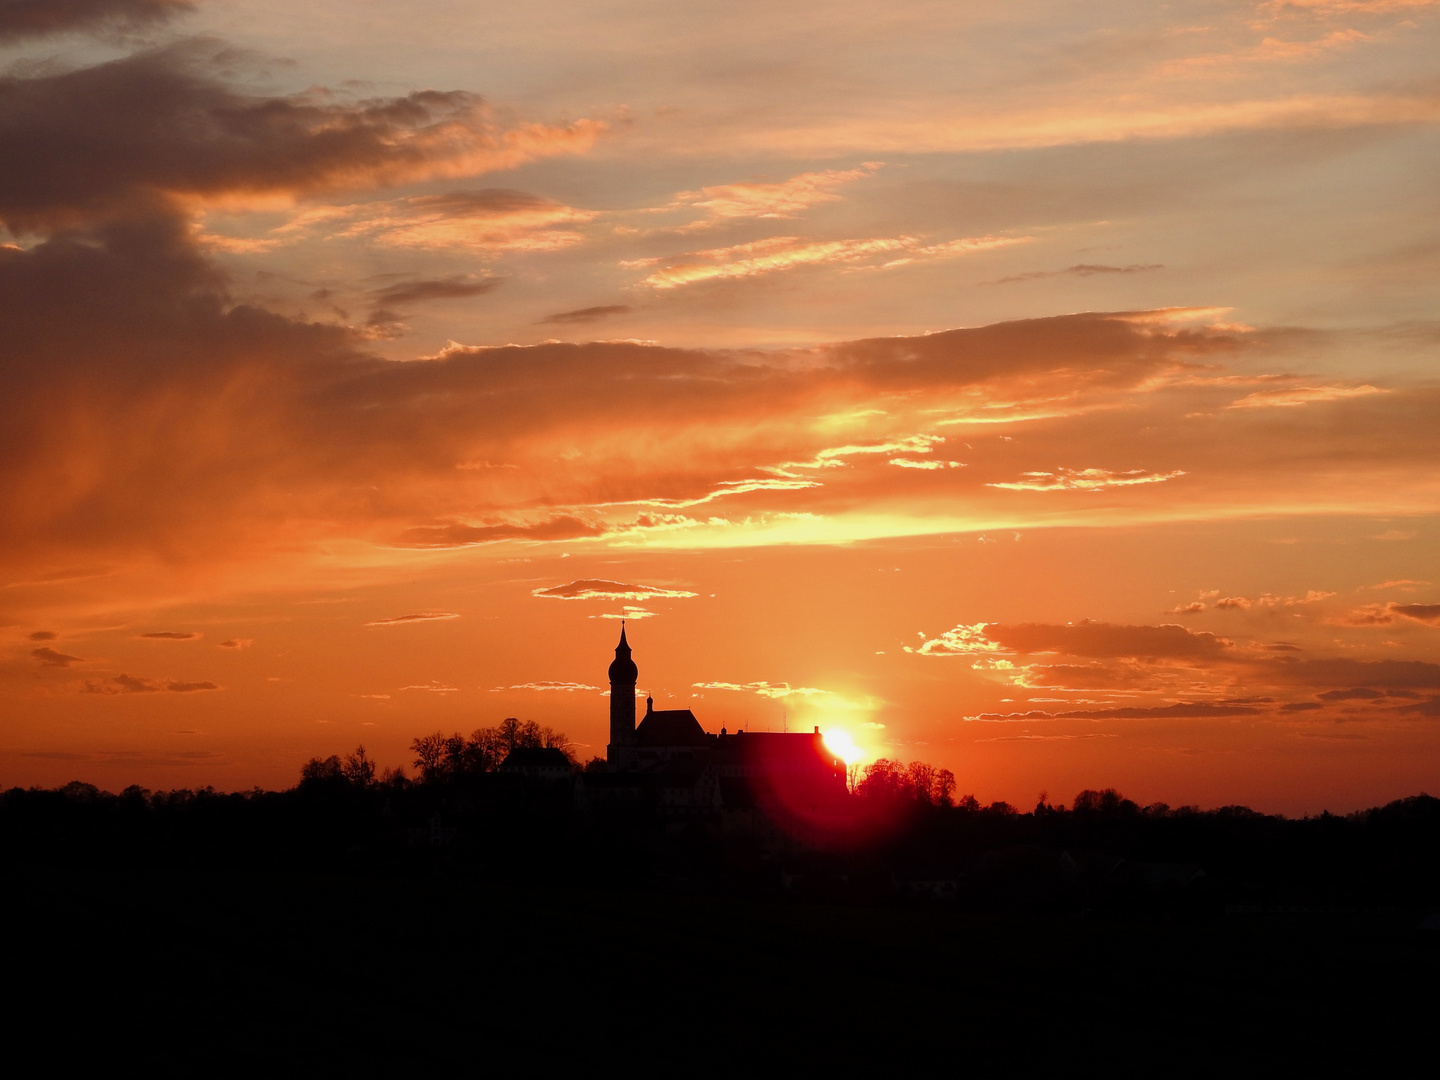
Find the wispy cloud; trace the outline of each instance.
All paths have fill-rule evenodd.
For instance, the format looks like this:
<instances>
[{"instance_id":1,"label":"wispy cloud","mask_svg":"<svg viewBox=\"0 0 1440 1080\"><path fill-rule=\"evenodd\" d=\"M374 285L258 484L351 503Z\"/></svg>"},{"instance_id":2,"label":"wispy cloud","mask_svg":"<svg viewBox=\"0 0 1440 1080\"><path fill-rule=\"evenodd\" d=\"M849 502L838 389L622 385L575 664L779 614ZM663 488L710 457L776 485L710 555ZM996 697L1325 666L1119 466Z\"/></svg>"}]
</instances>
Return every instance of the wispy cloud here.
<instances>
[{"instance_id":1,"label":"wispy cloud","mask_svg":"<svg viewBox=\"0 0 1440 1080\"><path fill-rule=\"evenodd\" d=\"M794 217L814 205L839 199L834 189L867 176L883 166L877 162L869 162L856 169L808 172L777 182L745 182L711 186L697 191L680 193L674 204L694 207L705 211L714 218L768 218L773 219Z\"/></svg>"},{"instance_id":2,"label":"wispy cloud","mask_svg":"<svg viewBox=\"0 0 1440 1080\"><path fill-rule=\"evenodd\" d=\"M221 686L209 681L159 680L122 673L109 679L99 680L87 680L81 689L81 693L107 695L166 692L187 693L221 690Z\"/></svg>"},{"instance_id":3,"label":"wispy cloud","mask_svg":"<svg viewBox=\"0 0 1440 1080\"><path fill-rule=\"evenodd\" d=\"M1366 384L1358 386L1330 386L1300 387L1291 389L1260 391L1245 396L1229 404L1226 408L1237 409L1295 407L1316 403L1334 401L1379 394L1390 393L1388 390Z\"/></svg>"},{"instance_id":4,"label":"wispy cloud","mask_svg":"<svg viewBox=\"0 0 1440 1080\"><path fill-rule=\"evenodd\" d=\"M629 305L603 305L562 312L550 315L537 321L542 325L574 325L587 324L629 313L633 310Z\"/></svg>"},{"instance_id":5,"label":"wispy cloud","mask_svg":"<svg viewBox=\"0 0 1440 1080\"><path fill-rule=\"evenodd\" d=\"M713 280L750 278L803 267L830 264L868 264L871 269L892 269L918 260L953 256L1026 242L1032 238L991 236L959 239L938 244L926 244L919 237L907 236L818 241L789 236L782 236L734 246L693 252L667 259L651 259L624 265L661 264L644 279L644 284L661 291Z\"/></svg>"},{"instance_id":6,"label":"wispy cloud","mask_svg":"<svg viewBox=\"0 0 1440 1080\"><path fill-rule=\"evenodd\" d=\"M73 664L83 662L83 658L62 653L50 647L41 647L32 650L30 655L43 667L68 667Z\"/></svg>"},{"instance_id":7,"label":"wispy cloud","mask_svg":"<svg viewBox=\"0 0 1440 1080\"><path fill-rule=\"evenodd\" d=\"M490 692L529 691L555 691L564 692L587 691L597 691L600 687L578 682L560 681L535 681L525 683L494 687Z\"/></svg>"},{"instance_id":8,"label":"wispy cloud","mask_svg":"<svg viewBox=\"0 0 1440 1080\"><path fill-rule=\"evenodd\" d=\"M713 682L696 682L691 685L699 689L719 689L753 693L765 697L776 699L782 699L793 695L806 696L827 694L829 691L807 687L793 687L786 682L774 683L766 681L754 681L741 684L719 681Z\"/></svg>"},{"instance_id":9,"label":"wispy cloud","mask_svg":"<svg viewBox=\"0 0 1440 1080\"><path fill-rule=\"evenodd\" d=\"M1141 469L1121 471L1089 468L1081 470L1062 469L1059 473L1035 471L1023 473L1025 480L1002 482L990 482L985 486L1010 490L1049 491L1070 490L1095 491L1107 488L1159 483L1186 475L1184 469L1161 473L1152 473Z\"/></svg>"},{"instance_id":10,"label":"wispy cloud","mask_svg":"<svg viewBox=\"0 0 1440 1080\"><path fill-rule=\"evenodd\" d=\"M1059 270L1047 271L1031 271L998 279L990 284L1004 284L1047 279L1062 276L1075 276L1086 277L1100 275L1125 275L1151 272L1166 268L1161 264L1133 264L1122 266L1115 266L1100 264L1077 264Z\"/></svg>"},{"instance_id":11,"label":"wispy cloud","mask_svg":"<svg viewBox=\"0 0 1440 1080\"><path fill-rule=\"evenodd\" d=\"M365 623L366 627L401 625L432 621L455 619L461 617L459 613L443 612L426 612L376 620Z\"/></svg>"}]
</instances>

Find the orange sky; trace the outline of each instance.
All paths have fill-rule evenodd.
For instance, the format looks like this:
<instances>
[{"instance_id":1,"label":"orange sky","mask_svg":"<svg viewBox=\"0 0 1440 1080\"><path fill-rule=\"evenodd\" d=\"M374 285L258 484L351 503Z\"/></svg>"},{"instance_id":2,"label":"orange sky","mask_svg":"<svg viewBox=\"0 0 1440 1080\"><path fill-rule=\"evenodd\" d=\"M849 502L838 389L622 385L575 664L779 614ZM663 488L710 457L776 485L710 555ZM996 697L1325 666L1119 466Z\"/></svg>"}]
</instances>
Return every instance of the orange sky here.
<instances>
[{"instance_id":1,"label":"orange sky","mask_svg":"<svg viewBox=\"0 0 1440 1080\"><path fill-rule=\"evenodd\" d=\"M1440 389L1437 385L1437 3L1424 0L966 5L539 3L79 0L65 7L0 6L0 596L0 784L289 786L304 759L366 745L382 764L406 763L412 737L521 717L569 731L584 758L604 751L604 671L625 615L644 690L706 725L844 729L868 755L931 760L987 803L1115 785L1134 799L1298 812L1353 809L1434 787L1440 759Z\"/></svg>"}]
</instances>

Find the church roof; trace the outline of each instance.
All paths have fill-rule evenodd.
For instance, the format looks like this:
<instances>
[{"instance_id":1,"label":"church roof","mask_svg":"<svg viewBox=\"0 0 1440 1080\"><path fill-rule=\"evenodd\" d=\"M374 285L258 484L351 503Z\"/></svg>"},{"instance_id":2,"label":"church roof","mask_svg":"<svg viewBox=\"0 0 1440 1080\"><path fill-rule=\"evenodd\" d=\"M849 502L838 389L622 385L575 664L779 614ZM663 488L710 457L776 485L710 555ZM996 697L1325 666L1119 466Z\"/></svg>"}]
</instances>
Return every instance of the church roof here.
<instances>
[{"instance_id":1,"label":"church roof","mask_svg":"<svg viewBox=\"0 0 1440 1080\"><path fill-rule=\"evenodd\" d=\"M648 712L635 731L638 746L645 747L698 746L707 745L709 738L690 709L678 710L658 710Z\"/></svg>"}]
</instances>

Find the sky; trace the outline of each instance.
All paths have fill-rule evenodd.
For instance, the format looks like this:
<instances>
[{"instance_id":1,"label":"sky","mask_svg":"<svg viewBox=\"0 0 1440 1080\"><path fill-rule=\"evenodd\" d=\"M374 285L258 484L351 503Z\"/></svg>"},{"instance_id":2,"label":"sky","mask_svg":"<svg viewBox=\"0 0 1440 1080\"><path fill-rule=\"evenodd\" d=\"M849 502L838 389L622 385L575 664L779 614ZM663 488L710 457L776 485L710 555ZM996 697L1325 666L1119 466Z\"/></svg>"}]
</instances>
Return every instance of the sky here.
<instances>
[{"instance_id":1,"label":"sky","mask_svg":"<svg viewBox=\"0 0 1440 1080\"><path fill-rule=\"evenodd\" d=\"M522 718L567 731L581 760L605 753L607 669L622 620L655 707L692 708L704 727L840 732L860 753L951 768L961 793L1026 807L1109 786L1140 802L1338 813L1437 788L1440 765L1440 182L1440 0L945 3L382 0L0 0L0 785L290 787L306 759L365 747L383 765L408 765L413 738Z\"/></svg>"}]
</instances>

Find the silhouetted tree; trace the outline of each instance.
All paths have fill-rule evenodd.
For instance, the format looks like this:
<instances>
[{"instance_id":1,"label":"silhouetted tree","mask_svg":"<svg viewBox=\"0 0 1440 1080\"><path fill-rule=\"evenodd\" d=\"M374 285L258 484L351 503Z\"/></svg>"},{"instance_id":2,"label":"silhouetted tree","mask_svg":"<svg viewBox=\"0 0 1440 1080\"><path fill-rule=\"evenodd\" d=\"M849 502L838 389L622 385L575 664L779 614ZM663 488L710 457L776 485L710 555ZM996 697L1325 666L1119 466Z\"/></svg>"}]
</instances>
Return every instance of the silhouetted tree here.
<instances>
[{"instance_id":1,"label":"silhouetted tree","mask_svg":"<svg viewBox=\"0 0 1440 1080\"><path fill-rule=\"evenodd\" d=\"M511 752L517 749L552 747L562 750L573 762L572 743L564 733L510 716L494 727L477 729L467 738L457 733L449 735L439 732L415 739L410 746L423 783L435 783L450 777L488 773L498 769Z\"/></svg>"},{"instance_id":2,"label":"silhouetted tree","mask_svg":"<svg viewBox=\"0 0 1440 1080\"><path fill-rule=\"evenodd\" d=\"M1100 791L1084 790L1075 797L1073 808L1075 813L1083 815L1102 815L1112 817L1123 815L1127 816L1140 813L1138 805L1132 801L1127 799L1112 787Z\"/></svg>"},{"instance_id":3,"label":"silhouetted tree","mask_svg":"<svg viewBox=\"0 0 1440 1080\"><path fill-rule=\"evenodd\" d=\"M301 768L302 784L312 784L331 782L344 777L344 767L339 756L332 755L326 759L312 758Z\"/></svg>"},{"instance_id":4,"label":"silhouetted tree","mask_svg":"<svg viewBox=\"0 0 1440 1080\"><path fill-rule=\"evenodd\" d=\"M925 762L912 762L907 765L887 759L878 759L864 769L857 783L852 781L853 791L863 797L880 801L897 802L908 801L938 806L951 806L956 784L954 775L949 769L937 769Z\"/></svg>"},{"instance_id":5,"label":"silhouetted tree","mask_svg":"<svg viewBox=\"0 0 1440 1080\"><path fill-rule=\"evenodd\" d=\"M342 764L342 773L351 784L363 788L367 788L373 785L376 771L374 763L368 759L365 748L362 743L352 754L347 755Z\"/></svg>"}]
</instances>

